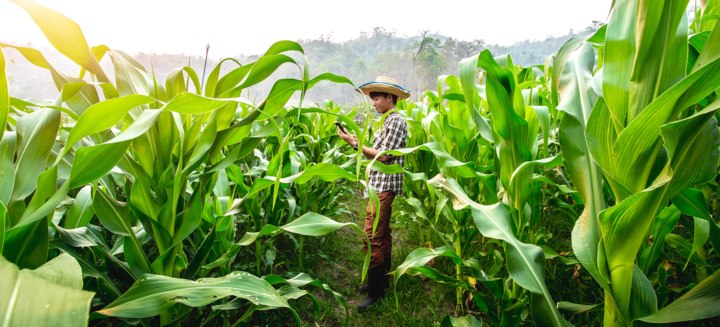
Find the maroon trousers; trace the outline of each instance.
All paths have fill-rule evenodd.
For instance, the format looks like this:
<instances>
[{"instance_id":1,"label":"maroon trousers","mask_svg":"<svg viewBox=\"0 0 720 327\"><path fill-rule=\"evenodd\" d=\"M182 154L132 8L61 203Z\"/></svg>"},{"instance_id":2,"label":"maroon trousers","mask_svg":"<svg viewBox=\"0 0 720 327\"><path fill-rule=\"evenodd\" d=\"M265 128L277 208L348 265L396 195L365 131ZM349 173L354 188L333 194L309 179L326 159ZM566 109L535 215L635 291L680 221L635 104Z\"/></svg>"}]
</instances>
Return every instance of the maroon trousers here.
<instances>
[{"instance_id":1,"label":"maroon trousers","mask_svg":"<svg viewBox=\"0 0 720 327\"><path fill-rule=\"evenodd\" d=\"M373 224L376 217L375 213L377 208L369 198L366 210L366 214L364 230L370 240L371 248L371 259L370 266L373 267L381 264L385 261L385 256L391 252L392 244L392 238L390 224L391 213L392 209L391 206L395 196L394 191L387 191L378 194L380 205L377 227L373 236ZM367 254L367 243L364 239L364 250Z\"/></svg>"}]
</instances>

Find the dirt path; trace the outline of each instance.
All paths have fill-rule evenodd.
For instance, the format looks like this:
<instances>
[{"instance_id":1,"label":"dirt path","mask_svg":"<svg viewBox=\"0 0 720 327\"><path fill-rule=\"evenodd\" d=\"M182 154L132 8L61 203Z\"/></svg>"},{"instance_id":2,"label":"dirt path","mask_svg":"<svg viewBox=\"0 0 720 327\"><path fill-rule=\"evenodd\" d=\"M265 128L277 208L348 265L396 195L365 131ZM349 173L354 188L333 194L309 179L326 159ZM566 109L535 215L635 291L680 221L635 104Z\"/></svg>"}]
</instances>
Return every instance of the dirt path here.
<instances>
[{"instance_id":1,"label":"dirt path","mask_svg":"<svg viewBox=\"0 0 720 327\"><path fill-rule=\"evenodd\" d=\"M315 275L344 296L350 312L350 326L431 326L438 322L446 315L454 311L453 299L454 294L452 289L422 277L403 276L398 283L396 291L400 310L396 308L394 285L386 290L386 297L371 310L364 312L358 312L355 307L367 296L356 291L361 284L360 271L365 257L362 240L363 236L355 228L342 228L335 232L331 246L322 250L335 261L325 260L316 267ZM393 230L393 249L392 270L402 263L409 253L416 249L418 241L411 236L410 228L416 227L415 223L399 219L399 213L404 210L404 201L397 198L393 205L393 217L390 225ZM351 213L335 218L340 222L353 222L363 228L367 200L362 198L362 194L355 190L355 196L348 199L346 203ZM335 306L332 311L338 315L333 319L321 319L317 322L319 326L344 326L345 311ZM315 292L316 298L329 300L328 305L333 302L325 292Z\"/></svg>"}]
</instances>

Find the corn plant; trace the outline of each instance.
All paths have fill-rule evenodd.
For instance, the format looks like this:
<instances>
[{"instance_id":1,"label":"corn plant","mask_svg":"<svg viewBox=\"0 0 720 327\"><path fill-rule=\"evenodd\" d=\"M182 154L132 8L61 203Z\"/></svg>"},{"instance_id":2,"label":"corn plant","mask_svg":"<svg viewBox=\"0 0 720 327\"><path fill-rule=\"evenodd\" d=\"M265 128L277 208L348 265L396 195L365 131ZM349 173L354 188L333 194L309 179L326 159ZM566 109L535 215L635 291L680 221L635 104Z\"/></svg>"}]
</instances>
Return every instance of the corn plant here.
<instances>
[{"instance_id":1,"label":"corn plant","mask_svg":"<svg viewBox=\"0 0 720 327\"><path fill-rule=\"evenodd\" d=\"M422 274L435 280L457 286L457 307L459 312L465 304L464 292L471 294L477 304L496 323L521 324L523 310L530 303L535 321L553 325L565 325L565 320L558 312L542 277L544 252L554 253L524 242L537 242L532 210L538 210L533 194L544 179L532 177L533 165L554 167L560 164L560 157L539 157L541 153L548 154L547 146L542 152L538 144L548 145L550 115L547 107L538 105L550 101L537 95L541 88L547 95L547 78L541 80L529 69L514 66L508 57L500 58L508 67L501 67L488 51L461 62L461 78L443 75L438 81L438 93L427 93L427 104L411 103L401 106L410 127L410 139L415 147L389 152L395 154L406 154L412 170L406 172L406 188L420 200L411 198L409 202L418 216L423 218L422 224L434 225L440 216L449 219L454 231L445 235L436 229L438 243L444 246L433 249L422 248L412 252L394 273L396 283L405 272L411 275ZM504 261L499 251L493 251L494 263L490 269L483 269L476 258L467 255L470 244L480 235L501 241L487 242L500 244L509 253ZM456 265L455 277L448 276L426 265L429 261L438 256L450 257ZM477 290L475 284L479 281L500 301L498 314L490 310L489 296ZM507 281L511 287L506 290L500 277L496 276L503 264L507 260L510 276ZM475 85L477 67L484 69L486 85ZM503 195L509 200L508 210L499 202ZM389 171L394 169L378 165L369 165L374 169ZM429 180L427 173L443 173ZM480 211L464 210L469 204ZM449 200L453 203L454 210L444 203ZM515 133L503 134L497 129Z\"/></svg>"},{"instance_id":2,"label":"corn plant","mask_svg":"<svg viewBox=\"0 0 720 327\"><path fill-rule=\"evenodd\" d=\"M231 317L228 310L248 307L238 324L248 323L254 311L289 307L287 300L307 295L317 303L312 295L298 287L313 285L331 292L347 312L343 297L305 274L281 277L270 275L261 279L260 259L271 257L272 243L260 243L261 236L288 233L311 236L324 235L346 225L307 210L336 213L326 199L313 208L296 209L295 185L357 178L333 163L336 156L328 153L329 162L313 164L320 149L310 148L306 157L291 139L304 140L299 126L308 126L308 115L335 117L338 113L320 109L287 110L283 107L296 90L301 92L301 106L306 90L322 80L352 84L347 78L325 73L310 79L307 57L302 65L284 53L289 51L304 52L299 44L285 40L274 44L261 58L220 76L221 62L210 74L203 88L191 67L174 69L163 85L154 74L125 53L105 46L88 47L80 28L67 17L31 1L15 2L29 13L55 48L82 67L80 79L56 70L36 49L0 44L4 48L15 48L30 62L50 71L61 94L53 101L9 98L3 67L0 103L2 122L8 129L2 136L2 232L3 269L45 267L46 260L61 253L73 278L77 279L81 270L87 284L68 286L94 291L105 308L97 312L99 317L115 316L132 323L178 325L190 316L193 308L216 304L208 319L223 319L226 324ZM282 64L297 65L302 79L280 79L265 100L258 105L240 97L242 91L265 80ZM235 270L233 249L255 243L256 276ZM33 318L31 310L2 306L13 322L47 320L55 311ZM85 325L88 306L78 306L74 317L64 314L58 325ZM97 62L108 54L115 70L115 81L110 80ZM296 143L310 147L317 142ZM287 283L276 290L272 284ZM254 224L244 223L248 216Z\"/></svg>"},{"instance_id":3,"label":"corn plant","mask_svg":"<svg viewBox=\"0 0 720 327\"><path fill-rule=\"evenodd\" d=\"M714 45L720 35L714 27L705 34L704 45L688 37L687 1L650 3L618 0L614 5L607 30L600 34L572 39L562 47L555 59L555 73L563 77L553 81L553 99L560 99L557 108L566 112L560 125L560 142L566 169L586 206L572 233L573 248L578 259L605 291L605 326L623 326L648 323L667 323L706 318L720 314L713 302L717 301L718 273L701 273L694 288L672 303L667 304L667 287L663 286L668 266L661 264L653 278L660 286L657 293L648 277L660 255L664 244L683 243L670 233L679 218L678 209L695 218L695 240L684 256L699 259L698 272L708 271L703 265L706 255L702 248L713 230L712 247L717 250L718 225L711 218L707 209L693 210L688 207L707 208L704 196L697 197L700 187L716 178L718 162L718 132L715 114L718 108L716 101L718 53ZM609 204L603 196L603 184L611 189L612 200ZM700 16L691 26L697 28L708 27ZM598 48L597 58L591 44Z\"/></svg>"}]
</instances>

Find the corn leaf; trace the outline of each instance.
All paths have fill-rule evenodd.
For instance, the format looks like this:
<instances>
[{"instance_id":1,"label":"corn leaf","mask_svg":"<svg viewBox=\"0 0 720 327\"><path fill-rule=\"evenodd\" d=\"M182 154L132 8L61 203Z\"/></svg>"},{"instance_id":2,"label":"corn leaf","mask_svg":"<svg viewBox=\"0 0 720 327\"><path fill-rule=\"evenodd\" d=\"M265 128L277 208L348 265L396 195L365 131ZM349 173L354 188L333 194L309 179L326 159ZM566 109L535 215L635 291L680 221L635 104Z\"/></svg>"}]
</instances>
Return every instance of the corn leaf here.
<instances>
[{"instance_id":1,"label":"corn leaf","mask_svg":"<svg viewBox=\"0 0 720 327\"><path fill-rule=\"evenodd\" d=\"M0 283L0 323L7 326L87 326L87 318L94 293L81 290L83 284L81 270L77 262L69 254L62 254L35 270L19 269L0 255L0 271L4 277Z\"/></svg>"}]
</instances>

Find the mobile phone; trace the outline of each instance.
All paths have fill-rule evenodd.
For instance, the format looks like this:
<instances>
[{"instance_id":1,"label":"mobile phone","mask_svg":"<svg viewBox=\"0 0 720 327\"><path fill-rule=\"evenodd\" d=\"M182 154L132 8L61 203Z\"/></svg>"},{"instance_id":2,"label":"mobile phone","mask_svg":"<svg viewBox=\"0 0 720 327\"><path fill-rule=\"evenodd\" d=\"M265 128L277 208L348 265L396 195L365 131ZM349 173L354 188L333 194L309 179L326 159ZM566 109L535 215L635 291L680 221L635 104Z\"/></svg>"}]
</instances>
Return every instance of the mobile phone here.
<instances>
[{"instance_id":1,"label":"mobile phone","mask_svg":"<svg viewBox=\"0 0 720 327\"><path fill-rule=\"evenodd\" d=\"M335 124L342 132L346 134L348 133L346 129L342 126L342 124L336 121Z\"/></svg>"}]
</instances>

